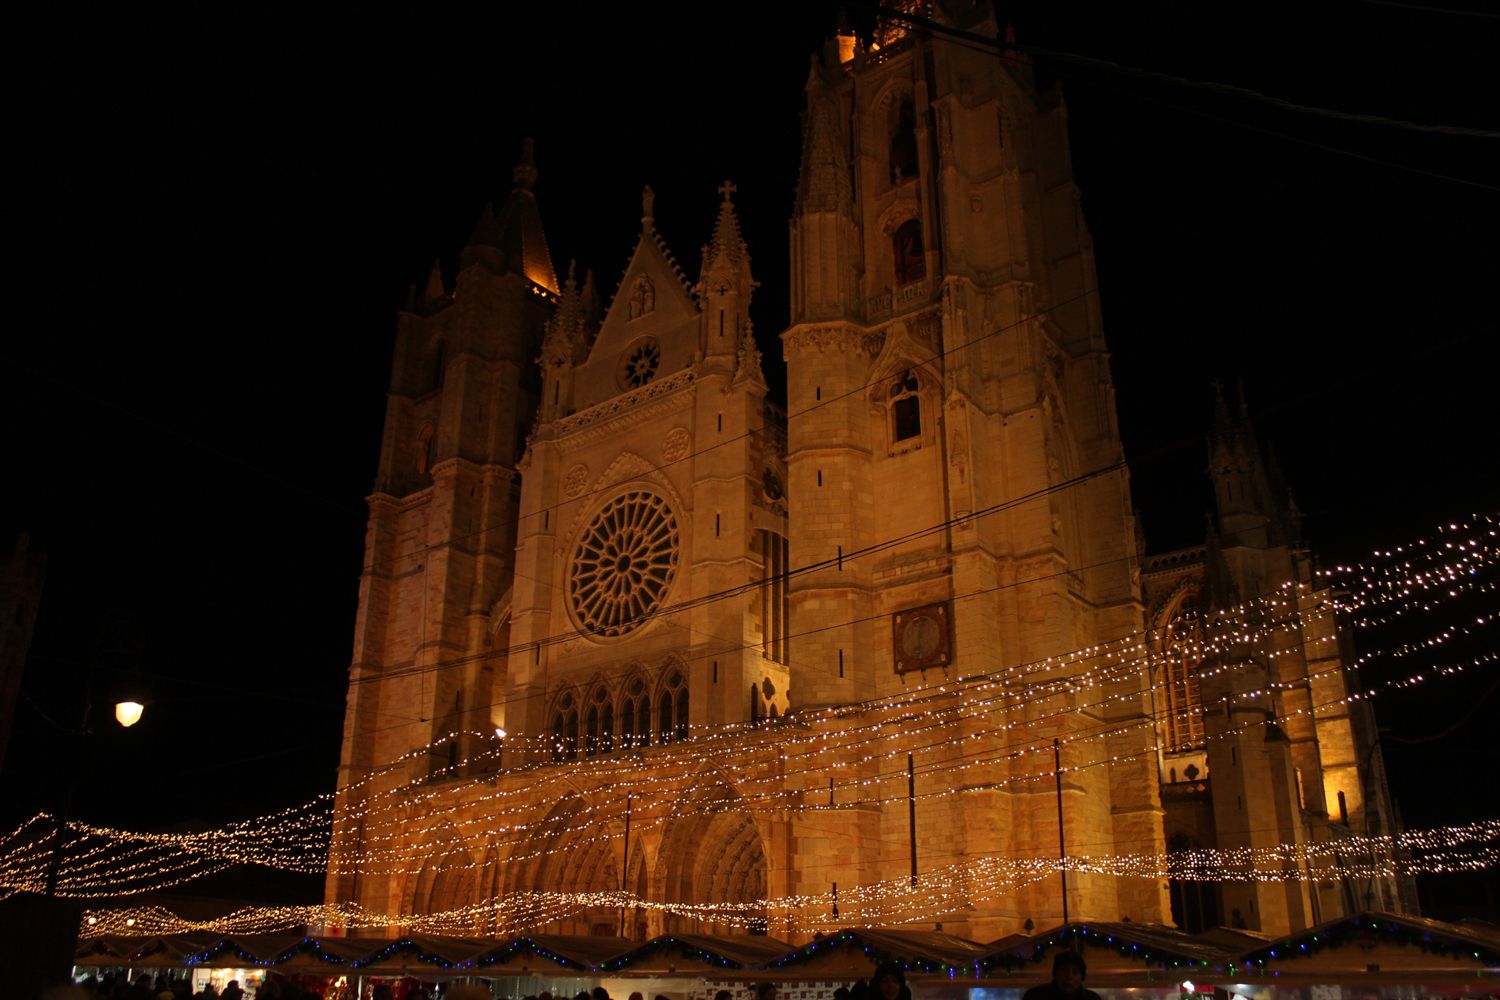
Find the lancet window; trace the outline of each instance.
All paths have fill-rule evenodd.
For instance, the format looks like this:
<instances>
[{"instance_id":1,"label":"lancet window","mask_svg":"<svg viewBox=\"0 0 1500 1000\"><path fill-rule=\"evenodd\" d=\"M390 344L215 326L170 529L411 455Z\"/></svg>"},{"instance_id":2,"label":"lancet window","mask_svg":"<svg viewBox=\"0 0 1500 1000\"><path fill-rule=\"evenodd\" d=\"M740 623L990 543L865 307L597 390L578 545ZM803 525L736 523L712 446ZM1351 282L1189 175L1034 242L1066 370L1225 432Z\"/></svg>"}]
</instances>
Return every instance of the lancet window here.
<instances>
[{"instance_id":1,"label":"lancet window","mask_svg":"<svg viewBox=\"0 0 1500 1000\"><path fill-rule=\"evenodd\" d=\"M560 697L553 715L552 728L553 756L554 760L572 760L578 757L579 717L578 706L571 692L566 692Z\"/></svg>"},{"instance_id":2,"label":"lancet window","mask_svg":"<svg viewBox=\"0 0 1500 1000\"><path fill-rule=\"evenodd\" d=\"M586 722L585 729L586 733L585 754L589 756L608 753L614 748L614 715L608 692L602 684L593 690L585 718Z\"/></svg>"},{"instance_id":3,"label":"lancet window","mask_svg":"<svg viewBox=\"0 0 1500 1000\"><path fill-rule=\"evenodd\" d=\"M763 566L761 594L761 625L763 641L763 655L768 659L781 663L788 663L788 642L789 600L786 576L788 568L788 542L785 536L772 531L760 530L759 537Z\"/></svg>"},{"instance_id":4,"label":"lancet window","mask_svg":"<svg viewBox=\"0 0 1500 1000\"><path fill-rule=\"evenodd\" d=\"M658 713L657 724L658 742L667 743L680 739L686 739L688 734L688 685L680 669L673 668L669 671L658 699Z\"/></svg>"},{"instance_id":5,"label":"lancet window","mask_svg":"<svg viewBox=\"0 0 1500 1000\"><path fill-rule=\"evenodd\" d=\"M620 703L620 745L625 748L647 745L650 741L651 730L650 709L650 700L644 682L639 678L633 678L627 685Z\"/></svg>"},{"instance_id":6,"label":"lancet window","mask_svg":"<svg viewBox=\"0 0 1500 1000\"><path fill-rule=\"evenodd\" d=\"M887 389L887 400L891 440L895 444L921 439L921 416L920 383L915 370L907 369L890 383Z\"/></svg>"},{"instance_id":7,"label":"lancet window","mask_svg":"<svg viewBox=\"0 0 1500 1000\"><path fill-rule=\"evenodd\" d=\"M1197 667L1202 657L1201 627L1196 612L1190 608L1180 608L1164 628L1163 644L1165 684L1167 750L1182 750L1198 748L1204 744L1203 716Z\"/></svg>"},{"instance_id":8,"label":"lancet window","mask_svg":"<svg viewBox=\"0 0 1500 1000\"><path fill-rule=\"evenodd\" d=\"M926 264L921 220L912 218L902 223L892 234L892 247L896 286L900 287L923 280L926 276Z\"/></svg>"},{"instance_id":9,"label":"lancet window","mask_svg":"<svg viewBox=\"0 0 1500 1000\"><path fill-rule=\"evenodd\" d=\"M890 180L893 186L918 175L919 169L918 151L916 137L914 104L910 94L905 94L891 107L889 153Z\"/></svg>"}]
</instances>

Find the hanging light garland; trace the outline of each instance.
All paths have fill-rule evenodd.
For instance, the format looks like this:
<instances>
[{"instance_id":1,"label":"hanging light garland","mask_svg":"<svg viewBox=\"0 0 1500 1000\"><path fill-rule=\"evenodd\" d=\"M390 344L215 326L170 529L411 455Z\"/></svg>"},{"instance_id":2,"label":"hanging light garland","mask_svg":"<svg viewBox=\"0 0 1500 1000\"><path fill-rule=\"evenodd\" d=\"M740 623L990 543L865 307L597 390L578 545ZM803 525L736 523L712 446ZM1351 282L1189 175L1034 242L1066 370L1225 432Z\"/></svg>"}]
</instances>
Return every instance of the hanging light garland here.
<instances>
[{"instance_id":1,"label":"hanging light garland","mask_svg":"<svg viewBox=\"0 0 1500 1000\"><path fill-rule=\"evenodd\" d=\"M678 744L574 762L533 764L499 773L514 782L477 793L473 782L435 787L413 780L375 789L377 779L451 741L485 734L449 733L346 785L339 808L333 795L205 834L139 834L73 823L84 836L70 847L60 882L75 896L118 894L179 882L232 863L254 863L298 871L403 874L432 868L432 854L465 849L478 839L509 846L563 839L571 851L591 828L597 841L617 835L599 828L619 818L608 802L583 802L572 812L535 819L531 805L539 789L512 780L527 773L557 788L580 784L608 784L617 792L667 797L684 808L639 821L659 825L691 813L693 807L720 808L695 793L704 765L735 775L736 807L777 810L830 808L888 802L894 798L850 798L847 792L891 780L893 774L857 775L905 753L948 755L924 763L924 775L950 774L1003 763L1013 771L1050 748L1050 738L1023 736L1071 717L1131 701L1140 693L1124 690L1087 703L1068 704L1069 698L1130 678L1164 662L1148 631L1004 670L904 691L893 697L798 716L802 728L714 727ZM1421 541L1378 556L1377 562L1318 573L1328 581L1316 591L1299 583L1207 617L1194 656L1224 661L1203 671L1204 678L1246 666L1226 659L1237 644L1268 643L1277 632L1300 633L1311 616L1362 610L1366 628L1474 591L1492 593L1497 583L1477 576L1500 557L1495 517L1440 531L1439 545ZM29 887L50 853L37 825L50 830L51 818L37 816L0 841L0 887ZM845 774L837 807L805 802L806 790L786 787L788 779L813 774ZM1496 615L1479 615L1471 625L1450 626L1426 640L1368 654L1361 663L1380 655L1398 658L1439 646L1494 621ZM1156 725L1149 719L1065 731L1064 743L1075 749ZM953 729L976 722L988 724L964 737L982 743L1009 732L1018 739L1007 747L982 747L979 755L952 754ZM1061 698L1064 708L995 724L994 713ZM1377 690L1393 690L1463 670L1465 665L1449 665L1387 682ZM490 747L434 774L439 778L498 761L499 749ZM371 827L358 854L347 857L329 845L362 824ZM1070 764L1063 772L1116 764L1155 751L1144 748ZM1376 696L1373 688L1282 716L1282 721ZM1043 766L1030 773L1012 774L985 789L1051 779L1054 769ZM1285 688L1290 682L1271 681L1233 697L1251 700ZM511 737L509 743L546 750L546 738ZM554 852L539 848L506 857L508 864ZM949 787L923 793L932 798L972 790ZM371 794L350 806L348 794L368 788ZM1273 648L1271 657L1300 651Z\"/></svg>"}]
</instances>

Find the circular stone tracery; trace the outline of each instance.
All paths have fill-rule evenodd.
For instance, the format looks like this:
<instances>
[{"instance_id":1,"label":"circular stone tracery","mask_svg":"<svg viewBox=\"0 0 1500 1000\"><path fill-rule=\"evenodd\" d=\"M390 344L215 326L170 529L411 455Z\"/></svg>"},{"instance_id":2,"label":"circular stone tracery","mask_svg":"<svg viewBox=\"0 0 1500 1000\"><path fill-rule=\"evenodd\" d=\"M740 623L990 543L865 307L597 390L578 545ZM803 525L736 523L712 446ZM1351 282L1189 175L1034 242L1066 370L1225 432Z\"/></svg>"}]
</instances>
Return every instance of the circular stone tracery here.
<instances>
[{"instance_id":1,"label":"circular stone tracery","mask_svg":"<svg viewBox=\"0 0 1500 1000\"><path fill-rule=\"evenodd\" d=\"M599 511L581 538L570 569L568 583L571 607L581 627L597 636L620 637L640 627L665 598L674 576L679 556L678 533L675 517L663 498L642 489L616 496Z\"/></svg>"},{"instance_id":2,"label":"circular stone tracery","mask_svg":"<svg viewBox=\"0 0 1500 1000\"><path fill-rule=\"evenodd\" d=\"M660 363L660 348L655 338L644 338L631 346L621 361L619 375L622 387L626 389L640 388L650 382L655 376Z\"/></svg>"}]
</instances>

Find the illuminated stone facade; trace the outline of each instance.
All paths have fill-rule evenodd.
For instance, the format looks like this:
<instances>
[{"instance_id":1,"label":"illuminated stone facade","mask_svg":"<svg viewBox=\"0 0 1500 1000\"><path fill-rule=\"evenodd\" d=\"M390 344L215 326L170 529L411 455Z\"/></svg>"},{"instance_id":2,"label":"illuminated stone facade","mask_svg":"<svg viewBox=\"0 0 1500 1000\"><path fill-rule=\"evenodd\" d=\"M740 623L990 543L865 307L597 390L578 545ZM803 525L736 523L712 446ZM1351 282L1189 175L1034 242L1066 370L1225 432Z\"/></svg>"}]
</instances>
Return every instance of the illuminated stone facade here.
<instances>
[{"instance_id":1,"label":"illuminated stone facade","mask_svg":"<svg viewBox=\"0 0 1500 1000\"><path fill-rule=\"evenodd\" d=\"M1220 499L1217 548L1142 562L1118 430L1090 246L1071 173L1061 99L1035 90L1025 63L889 28L877 49L836 38L809 76L800 180L791 227L791 319L781 336L790 418L769 402L748 311L755 284L727 183L696 281L686 278L654 228L648 188L639 238L617 291L604 302L588 280L555 280L525 162L509 199L470 240L452 296L436 284L402 313L384 446L368 532L328 895L389 913L443 911L479 903L467 927L642 936L668 930L763 931L794 940L831 926L925 921L982 941L1062 917L1057 879L985 867L993 860L1057 857L1060 801L1069 854L1162 853L1174 835L1205 846L1297 842L1365 824L1361 721L1344 710L1266 726L1291 708L1340 698L1345 678L1333 629L1305 596L1309 627L1271 632L1266 644L1220 656L1231 668L1201 679L1185 609L1249 599L1308 574L1273 490ZM1159 881L1073 873L1067 884L1071 918L1230 923L1280 932L1343 912L1344 893L1297 884L1206 894ZM1262 477L1248 433L1223 427L1215 481ZM1202 708L1264 681L1267 669L1296 684L1271 702L1232 700L1229 721ZM950 19L993 38L994 20L978 12ZM623 890L644 905L583 895ZM657 904L716 904L703 914ZM1347 822L1328 804L1341 791Z\"/></svg>"}]
</instances>

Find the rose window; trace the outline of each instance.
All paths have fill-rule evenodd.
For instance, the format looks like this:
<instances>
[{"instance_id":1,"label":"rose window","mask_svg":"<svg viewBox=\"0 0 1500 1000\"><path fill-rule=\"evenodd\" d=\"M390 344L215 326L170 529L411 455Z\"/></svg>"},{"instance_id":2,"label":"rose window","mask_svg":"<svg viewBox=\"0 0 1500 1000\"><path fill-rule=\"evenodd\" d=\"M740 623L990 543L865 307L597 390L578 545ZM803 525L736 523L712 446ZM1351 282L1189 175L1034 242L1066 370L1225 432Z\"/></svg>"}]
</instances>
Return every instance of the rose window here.
<instances>
[{"instance_id":1,"label":"rose window","mask_svg":"<svg viewBox=\"0 0 1500 1000\"><path fill-rule=\"evenodd\" d=\"M647 491L633 491L614 498L601 509L583 535L573 559L568 581L569 597L579 625L598 636L619 637L636 629L659 607L666 596L678 564L678 530L674 514L662 498Z\"/></svg>"},{"instance_id":2,"label":"rose window","mask_svg":"<svg viewBox=\"0 0 1500 1000\"><path fill-rule=\"evenodd\" d=\"M621 362L620 379L625 388L638 388L645 385L653 379L660 365L660 350L658 342L654 339L648 338L638 342L629 349Z\"/></svg>"}]
</instances>

